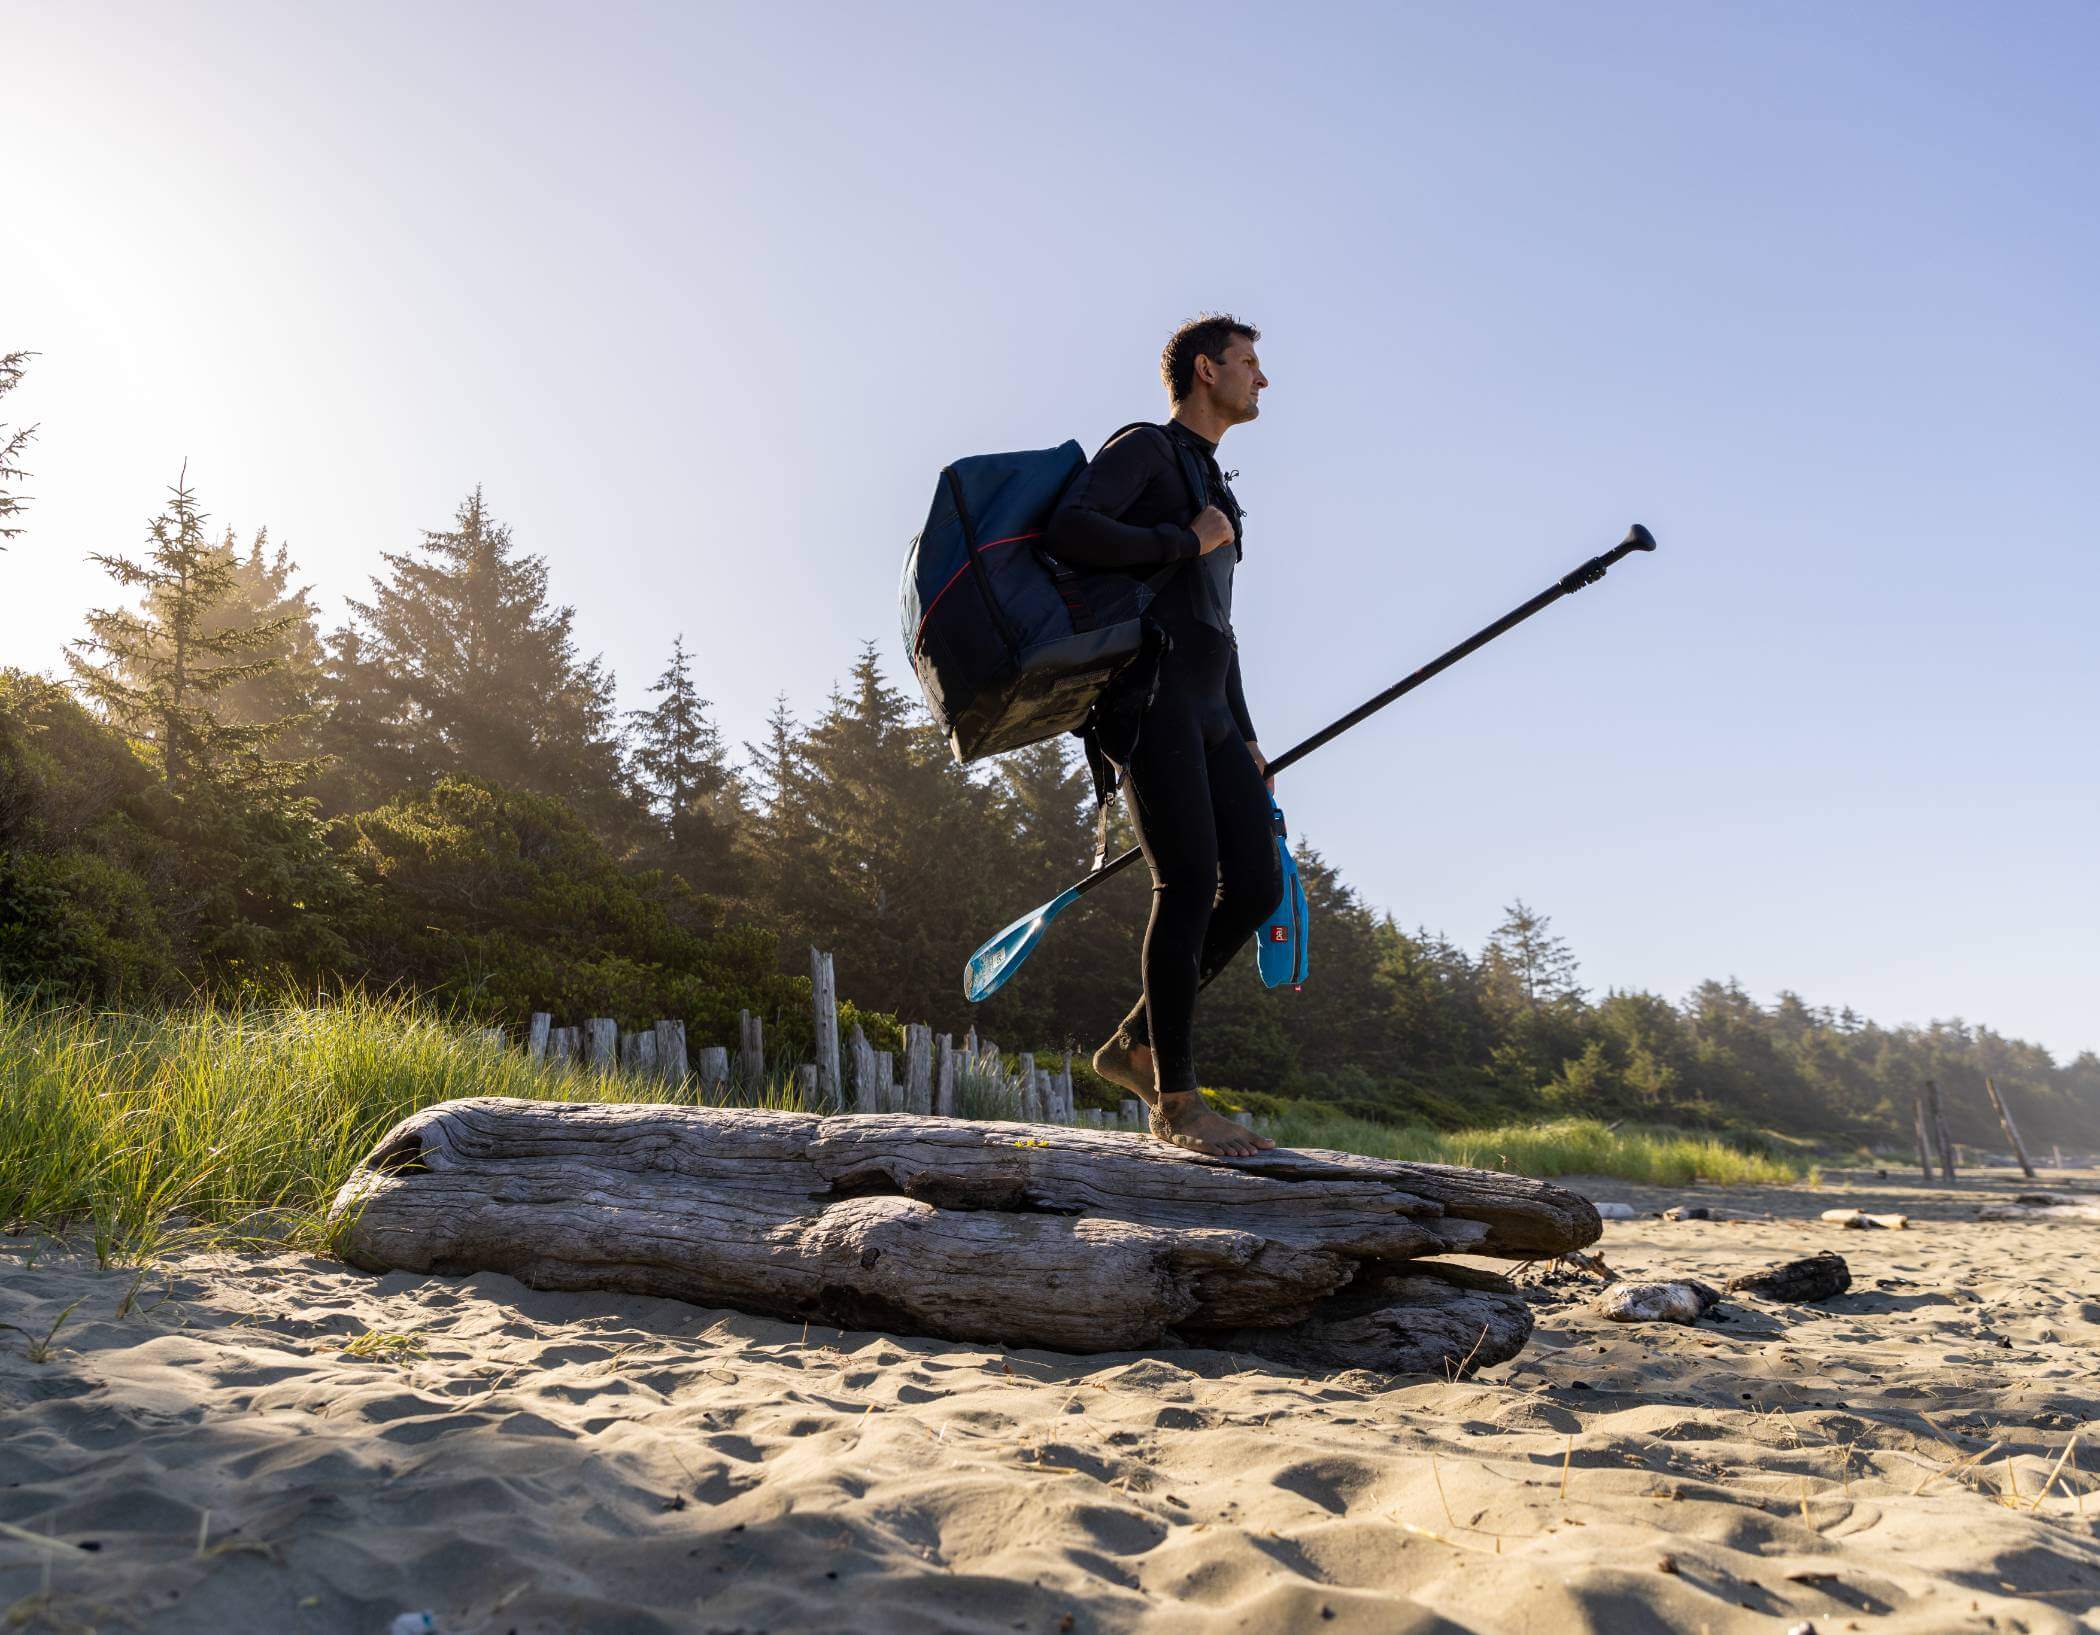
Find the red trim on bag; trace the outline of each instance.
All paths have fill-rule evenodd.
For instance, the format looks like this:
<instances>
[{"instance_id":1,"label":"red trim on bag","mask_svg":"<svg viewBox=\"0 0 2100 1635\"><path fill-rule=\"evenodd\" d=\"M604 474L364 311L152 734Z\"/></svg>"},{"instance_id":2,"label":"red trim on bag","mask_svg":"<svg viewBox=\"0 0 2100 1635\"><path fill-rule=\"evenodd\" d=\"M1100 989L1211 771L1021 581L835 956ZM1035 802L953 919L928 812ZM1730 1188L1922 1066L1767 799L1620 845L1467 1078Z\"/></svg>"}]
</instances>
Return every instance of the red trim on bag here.
<instances>
[{"instance_id":1,"label":"red trim on bag","mask_svg":"<svg viewBox=\"0 0 2100 1635\"><path fill-rule=\"evenodd\" d=\"M914 636L914 652L918 651L923 645L924 630L933 610L945 594L970 566L970 555L966 554L965 560L928 605ZM1041 537L1042 531L1036 530L989 542L974 549L974 554L979 554L1001 545Z\"/></svg>"}]
</instances>

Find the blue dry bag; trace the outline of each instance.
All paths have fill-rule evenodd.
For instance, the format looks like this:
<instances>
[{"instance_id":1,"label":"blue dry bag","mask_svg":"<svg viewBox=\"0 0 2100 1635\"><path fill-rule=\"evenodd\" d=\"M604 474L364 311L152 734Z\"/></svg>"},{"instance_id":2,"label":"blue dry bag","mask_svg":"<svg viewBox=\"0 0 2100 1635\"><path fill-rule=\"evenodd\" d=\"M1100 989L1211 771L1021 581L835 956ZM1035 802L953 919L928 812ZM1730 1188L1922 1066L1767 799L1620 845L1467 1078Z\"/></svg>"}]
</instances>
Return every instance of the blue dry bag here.
<instances>
[{"instance_id":1,"label":"blue dry bag","mask_svg":"<svg viewBox=\"0 0 2100 1635\"><path fill-rule=\"evenodd\" d=\"M1065 491L1088 463L1077 441L1054 449L974 456L956 461L942 471L925 525L908 550L899 592L903 642L934 720L959 763L972 761L1081 729L1110 680L1142 650L1146 610L1178 562L1145 576L1066 564L1044 548L1050 521ZM1193 453L1171 444L1193 494L1203 493ZM1166 438L1160 427L1139 422L1116 433L1143 431Z\"/></svg>"},{"instance_id":2,"label":"blue dry bag","mask_svg":"<svg viewBox=\"0 0 2100 1635\"><path fill-rule=\"evenodd\" d=\"M1284 813L1271 799L1283 880L1281 900L1258 932L1258 969L1264 987L1302 986L1309 974L1309 915L1305 891L1288 842Z\"/></svg>"}]
</instances>

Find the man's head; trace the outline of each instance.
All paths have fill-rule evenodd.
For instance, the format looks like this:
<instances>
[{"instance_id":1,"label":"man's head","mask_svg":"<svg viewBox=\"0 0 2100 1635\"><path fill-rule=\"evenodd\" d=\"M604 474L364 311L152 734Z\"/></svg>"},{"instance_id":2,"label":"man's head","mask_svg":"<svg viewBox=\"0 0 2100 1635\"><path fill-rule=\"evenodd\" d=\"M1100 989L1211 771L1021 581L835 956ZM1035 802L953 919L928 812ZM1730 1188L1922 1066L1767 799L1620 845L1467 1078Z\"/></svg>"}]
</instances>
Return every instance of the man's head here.
<instances>
[{"instance_id":1,"label":"man's head","mask_svg":"<svg viewBox=\"0 0 2100 1635\"><path fill-rule=\"evenodd\" d=\"M1161 357L1161 374L1178 415L1186 409L1224 426L1253 420L1259 414L1258 393L1269 384L1260 368L1255 349L1260 331L1230 315L1206 314L1183 324L1168 340Z\"/></svg>"}]
</instances>

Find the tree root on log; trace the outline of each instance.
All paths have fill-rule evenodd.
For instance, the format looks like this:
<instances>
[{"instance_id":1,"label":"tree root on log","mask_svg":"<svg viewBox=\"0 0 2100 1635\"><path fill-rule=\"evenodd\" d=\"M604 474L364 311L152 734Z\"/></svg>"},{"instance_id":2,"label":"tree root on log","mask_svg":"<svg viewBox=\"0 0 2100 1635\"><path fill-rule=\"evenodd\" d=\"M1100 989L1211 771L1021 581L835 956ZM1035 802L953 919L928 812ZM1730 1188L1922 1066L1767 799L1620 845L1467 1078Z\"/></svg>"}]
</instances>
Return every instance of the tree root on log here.
<instances>
[{"instance_id":1,"label":"tree root on log","mask_svg":"<svg viewBox=\"0 0 2100 1635\"><path fill-rule=\"evenodd\" d=\"M1282 1151L1236 1162L1208 1159L1134 1134L899 1115L822 1116L758 1110L473 1098L424 1108L389 1131L340 1191L331 1212L345 1257L364 1269L507 1273L536 1288L625 1290L853 1327L1085 1352L1213 1344L1301 1367L1468 1371L1508 1359L1529 1336L1529 1311L1505 1279L1420 1258L1452 1252L1526 1259L1569 1252L1597 1239L1600 1222L1585 1199L1544 1182L1461 1168L1400 1163L1324 1151Z\"/></svg>"}]
</instances>

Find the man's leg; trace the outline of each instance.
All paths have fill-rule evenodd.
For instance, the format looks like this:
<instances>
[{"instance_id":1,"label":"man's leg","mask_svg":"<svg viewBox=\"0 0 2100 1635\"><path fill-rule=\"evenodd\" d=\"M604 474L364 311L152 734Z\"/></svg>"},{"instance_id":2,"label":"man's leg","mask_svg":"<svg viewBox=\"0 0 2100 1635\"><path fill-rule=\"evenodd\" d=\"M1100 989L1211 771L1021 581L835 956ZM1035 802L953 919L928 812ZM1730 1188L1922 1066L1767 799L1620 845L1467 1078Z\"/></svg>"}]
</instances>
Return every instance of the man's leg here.
<instances>
[{"instance_id":1,"label":"man's leg","mask_svg":"<svg viewBox=\"0 0 2100 1635\"><path fill-rule=\"evenodd\" d=\"M1215 896L1199 957L1198 991L1206 987L1233 959L1280 900L1283 886L1268 792L1243 743L1235 736L1210 745L1206 767L1214 831L1218 839L1219 865ZM1155 1099L1153 1066L1144 994L1093 1060L1097 1072L1139 1095L1149 1106Z\"/></svg>"},{"instance_id":2,"label":"man's leg","mask_svg":"<svg viewBox=\"0 0 2100 1635\"><path fill-rule=\"evenodd\" d=\"M1268 793L1250 754L1235 731L1208 744L1206 771L1218 860L1212 906L1199 959L1199 990L1231 962L1276 904L1283 888ZM1198 1094L1170 1095L1167 1080L1161 1078L1162 1100L1154 1127L1179 1143L1224 1156L1248 1156L1274 1147L1274 1142L1210 1110Z\"/></svg>"},{"instance_id":3,"label":"man's leg","mask_svg":"<svg viewBox=\"0 0 2100 1635\"><path fill-rule=\"evenodd\" d=\"M1218 861L1208 780L1208 755L1197 720L1180 694L1163 687L1132 757L1127 779L1132 819L1155 884L1141 959L1142 995L1132 1017L1150 1054L1154 1088L1195 1088L1192 1018L1200 976L1201 953L1216 889Z\"/></svg>"}]
</instances>

